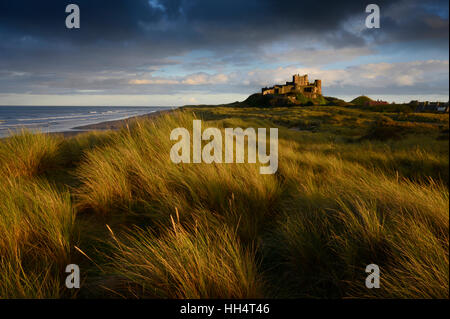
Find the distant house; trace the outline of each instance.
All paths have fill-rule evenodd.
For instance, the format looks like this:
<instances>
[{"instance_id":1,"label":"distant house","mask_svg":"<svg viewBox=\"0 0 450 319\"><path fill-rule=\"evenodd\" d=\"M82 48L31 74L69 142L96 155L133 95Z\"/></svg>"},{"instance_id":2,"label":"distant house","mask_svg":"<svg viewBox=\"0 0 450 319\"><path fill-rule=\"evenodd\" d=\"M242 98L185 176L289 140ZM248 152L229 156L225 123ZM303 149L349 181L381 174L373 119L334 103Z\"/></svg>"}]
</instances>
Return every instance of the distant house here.
<instances>
[{"instance_id":1,"label":"distant house","mask_svg":"<svg viewBox=\"0 0 450 319\"><path fill-rule=\"evenodd\" d=\"M368 101L366 104L366 106L370 106L385 105L389 104L388 102L380 100L380 99L375 100L377 101Z\"/></svg>"},{"instance_id":2,"label":"distant house","mask_svg":"<svg viewBox=\"0 0 450 319\"><path fill-rule=\"evenodd\" d=\"M431 112L448 113L449 111L449 102L444 102L446 103L440 102L432 102L426 101L422 102L416 101L412 101L411 100L410 105L415 106L415 111L418 112Z\"/></svg>"},{"instance_id":3,"label":"distant house","mask_svg":"<svg viewBox=\"0 0 450 319\"><path fill-rule=\"evenodd\" d=\"M448 113L449 113L449 107L448 105L446 106L441 106L437 107L437 112Z\"/></svg>"}]
</instances>

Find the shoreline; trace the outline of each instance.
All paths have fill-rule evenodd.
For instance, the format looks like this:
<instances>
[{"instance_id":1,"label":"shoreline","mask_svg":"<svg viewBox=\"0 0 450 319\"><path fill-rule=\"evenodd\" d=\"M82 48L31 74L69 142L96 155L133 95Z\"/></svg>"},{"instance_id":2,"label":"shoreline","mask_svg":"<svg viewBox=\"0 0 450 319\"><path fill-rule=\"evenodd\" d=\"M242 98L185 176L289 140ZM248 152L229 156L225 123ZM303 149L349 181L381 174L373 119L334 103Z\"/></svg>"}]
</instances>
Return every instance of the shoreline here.
<instances>
[{"instance_id":1,"label":"shoreline","mask_svg":"<svg viewBox=\"0 0 450 319\"><path fill-rule=\"evenodd\" d=\"M151 112L146 114L140 115L118 120L104 121L99 123L77 126L70 129L72 130L80 130L81 132L85 131L98 130L117 130L139 119L147 119L159 116L162 114L169 113L178 108L167 110L160 110ZM72 132L71 130L67 132Z\"/></svg>"},{"instance_id":2,"label":"shoreline","mask_svg":"<svg viewBox=\"0 0 450 319\"><path fill-rule=\"evenodd\" d=\"M77 135L94 131L116 131L124 127L129 124L134 122L140 119L150 119L159 116L163 114L172 112L182 107L175 107L171 109L155 111L148 113L140 115L128 117L124 119L118 120L105 121L97 123L78 126L73 127L65 131L55 132L48 132L45 134L54 135L61 135L64 137L72 137ZM9 137L7 136L1 136L0 141L1 141Z\"/></svg>"},{"instance_id":3,"label":"shoreline","mask_svg":"<svg viewBox=\"0 0 450 319\"><path fill-rule=\"evenodd\" d=\"M45 134L54 135L60 135L66 138L77 136L77 135L94 131L108 131L110 130L115 131L120 129L131 123L132 123L140 119L148 119L156 117L166 113L169 113L182 107L173 107L175 108L165 110L161 110L155 111L141 115L128 117L128 118L117 120L103 121L98 123L79 126L73 127L65 131L55 132L48 132ZM8 136L0 136L0 141L8 138Z\"/></svg>"},{"instance_id":4,"label":"shoreline","mask_svg":"<svg viewBox=\"0 0 450 319\"><path fill-rule=\"evenodd\" d=\"M107 131L111 130L113 131L118 130L124 127L129 124L134 122L140 119L148 119L153 118L159 116L163 114L172 112L179 108L174 108L167 110L160 110L145 114L136 116L129 117L124 119L117 120L105 121L93 124L90 124L79 126L74 127L69 130L60 132L53 132L48 134L55 134L62 135L65 137L72 137L80 134L89 132L94 131Z\"/></svg>"}]
</instances>

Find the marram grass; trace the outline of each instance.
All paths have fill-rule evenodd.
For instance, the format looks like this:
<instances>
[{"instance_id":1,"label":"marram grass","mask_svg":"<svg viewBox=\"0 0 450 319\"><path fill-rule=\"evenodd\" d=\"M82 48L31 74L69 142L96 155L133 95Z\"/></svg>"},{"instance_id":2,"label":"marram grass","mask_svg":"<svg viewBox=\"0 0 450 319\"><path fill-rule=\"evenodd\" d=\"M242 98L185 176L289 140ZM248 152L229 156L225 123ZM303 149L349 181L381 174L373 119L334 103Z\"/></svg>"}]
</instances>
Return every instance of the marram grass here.
<instances>
[{"instance_id":1,"label":"marram grass","mask_svg":"<svg viewBox=\"0 0 450 319\"><path fill-rule=\"evenodd\" d=\"M156 119L139 121L117 132L92 132L65 139L57 135L22 133L0 141L0 298L113 297L140 298L256 298L260 297L313 298L448 298L449 279L448 115L403 115L335 107L275 108L203 108L199 107L164 115ZM174 142L169 139L171 130L178 127L191 129L194 118L203 119L203 127L279 127L279 168L275 175L259 175L259 164L172 164L168 153ZM82 273L82 287L75 295L64 287L64 266L70 263L79 263ZM381 287L369 290L365 286L365 267L373 262L381 268Z\"/></svg>"},{"instance_id":2,"label":"marram grass","mask_svg":"<svg viewBox=\"0 0 450 319\"><path fill-rule=\"evenodd\" d=\"M260 298L264 296L262 278L258 272L254 252L240 243L234 231L224 226L214 226L197 223L185 226L171 218L173 224L157 237L152 230L134 229L125 235L123 239L118 239L111 230L113 240L110 270L113 274L118 275L130 296L135 296L151 298L187 298L191 299L202 298Z\"/></svg>"},{"instance_id":3,"label":"marram grass","mask_svg":"<svg viewBox=\"0 0 450 319\"><path fill-rule=\"evenodd\" d=\"M40 298L61 297L69 292L64 290L64 280L62 280L61 274L70 260L75 213L72 207L69 193L58 191L45 181L17 179L4 177L0 185L0 298Z\"/></svg>"}]
</instances>

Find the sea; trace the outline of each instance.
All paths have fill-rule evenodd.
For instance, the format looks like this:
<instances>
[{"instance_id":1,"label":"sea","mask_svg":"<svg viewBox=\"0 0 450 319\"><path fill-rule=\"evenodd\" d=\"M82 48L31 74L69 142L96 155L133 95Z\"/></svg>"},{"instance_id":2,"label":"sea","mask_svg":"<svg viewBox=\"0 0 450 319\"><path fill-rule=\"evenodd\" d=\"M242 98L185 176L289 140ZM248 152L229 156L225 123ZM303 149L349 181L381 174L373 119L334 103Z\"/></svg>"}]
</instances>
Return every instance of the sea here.
<instances>
[{"instance_id":1,"label":"sea","mask_svg":"<svg viewBox=\"0 0 450 319\"><path fill-rule=\"evenodd\" d=\"M152 113L160 110L171 109L173 107L165 107L153 106L149 107L119 106L28 106L0 106L0 137L6 137L13 133L25 128L35 132L39 131L47 133L52 132L59 132L76 131L75 127L109 121L125 119L131 117Z\"/></svg>"}]
</instances>

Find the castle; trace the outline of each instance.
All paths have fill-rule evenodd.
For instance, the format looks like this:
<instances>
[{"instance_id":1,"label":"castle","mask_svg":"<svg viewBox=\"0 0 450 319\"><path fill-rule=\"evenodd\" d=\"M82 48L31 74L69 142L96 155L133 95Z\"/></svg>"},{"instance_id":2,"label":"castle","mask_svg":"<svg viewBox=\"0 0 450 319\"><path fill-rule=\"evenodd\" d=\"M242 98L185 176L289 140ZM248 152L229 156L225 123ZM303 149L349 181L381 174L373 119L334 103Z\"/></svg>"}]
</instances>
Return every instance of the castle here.
<instances>
[{"instance_id":1,"label":"castle","mask_svg":"<svg viewBox=\"0 0 450 319\"><path fill-rule=\"evenodd\" d=\"M321 80L315 80L313 84L308 81L308 75L301 76L298 74L294 75L292 82L288 82L284 85L276 85L272 87L268 88L262 88L262 95L271 94L279 94L298 93L302 93L305 97L310 98L316 98L322 94L321 84Z\"/></svg>"}]
</instances>

